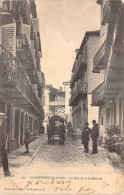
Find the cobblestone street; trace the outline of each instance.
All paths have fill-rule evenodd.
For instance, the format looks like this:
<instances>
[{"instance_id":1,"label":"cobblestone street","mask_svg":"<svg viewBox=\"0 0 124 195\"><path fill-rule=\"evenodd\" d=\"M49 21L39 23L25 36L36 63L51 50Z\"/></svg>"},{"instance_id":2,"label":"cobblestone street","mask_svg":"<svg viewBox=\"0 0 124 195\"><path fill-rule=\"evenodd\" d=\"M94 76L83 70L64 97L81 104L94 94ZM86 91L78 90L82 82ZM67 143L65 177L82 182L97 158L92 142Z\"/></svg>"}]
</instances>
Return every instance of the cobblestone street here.
<instances>
[{"instance_id":1,"label":"cobblestone street","mask_svg":"<svg viewBox=\"0 0 124 195\"><path fill-rule=\"evenodd\" d=\"M14 175L21 174L23 171L27 174L33 174L34 170L38 173L41 174L43 170L43 172L53 172L55 171L59 173L59 172L68 173L73 171L73 173L92 173L90 172L109 173L118 172L119 170L116 166L116 170L108 160L105 150L103 148L99 147L99 153L97 154L91 155L91 152L92 146L90 142L90 149L89 153L84 153L84 149L80 139L78 139L74 141L70 138L66 137L66 140L64 145L59 145L59 141L55 140L55 143L50 145L48 144L46 135L42 135L44 136L39 136L35 141L31 143L29 147L30 149L30 153L26 154L24 154L25 149L23 145L19 148L13 151L8 154L8 158L10 170ZM1 176L2 174L2 167L0 170Z\"/></svg>"},{"instance_id":2,"label":"cobblestone street","mask_svg":"<svg viewBox=\"0 0 124 195\"><path fill-rule=\"evenodd\" d=\"M67 137L64 145L59 145L59 141L55 141L55 143L51 145L48 145L47 140L47 136L40 136L35 142L34 146L30 145L30 152L29 154L33 152L32 149L33 148L35 152L32 157L31 156L29 160L24 159L26 160L26 163L18 166L18 167L14 167L14 171L20 173L24 172L28 174L30 169L30 174L34 174L34 169L37 173L41 174L43 170L43 172L54 172L58 172L68 173L73 171L73 173L80 173L78 172L87 173L96 172L96 171L100 173L104 172L105 174L105 171L110 173L118 171L118 169L113 168L113 166L109 163L104 149L100 148L99 149L99 153L94 155L91 155L91 143L90 146L90 150L88 154L83 153L84 149L82 143L81 145L81 140L78 140L74 141L70 138ZM12 163L10 161L10 168L12 171L11 167ZM29 155L25 155L25 159L26 158ZM18 162L21 162L20 158ZM105 166L105 170L104 169Z\"/></svg>"},{"instance_id":3,"label":"cobblestone street","mask_svg":"<svg viewBox=\"0 0 124 195\"><path fill-rule=\"evenodd\" d=\"M10 191L14 194L15 193L11 187L14 184L16 190L20 190L24 193L31 192L33 190L44 194L52 191L56 193L53 194L65 194L73 192L80 194L83 192L79 189L85 190L82 185L92 193L96 191L98 195L101 191L107 192L107 190L117 190L113 187L118 180L121 176L122 170L116 167L116 170L108 161L105 150L99 147L99 153L91 156L91 143L90 146L90 150L88 154L83 152L84 149L82 144L81 146L81 140L77 140L73 141L72 139L67 137L64 145L60 145L56 140L55 144L48 145L46 135L40 135L35 141L30 144L30 149L28 154L24 154L25 149L24 145L8 154L9 166L10 170L13 175L13 177L4 178L2 168L0 168L0 183L2 187L1 189L5 189ZM101 188L96 188L96 182L98 182ZM5 178L8 184L5 187ZM120 179L122 187L123 180ZM89 180L88 186L87 184L86 180ZM57 182L61 182L60 183L59 187ZM65 183L69 181L69 184ZM113 176L111 179L111 174ZM90 183L90 188L88 187ZM64 182L62 185L62 181Z\"/></svg>"}]
</instances>

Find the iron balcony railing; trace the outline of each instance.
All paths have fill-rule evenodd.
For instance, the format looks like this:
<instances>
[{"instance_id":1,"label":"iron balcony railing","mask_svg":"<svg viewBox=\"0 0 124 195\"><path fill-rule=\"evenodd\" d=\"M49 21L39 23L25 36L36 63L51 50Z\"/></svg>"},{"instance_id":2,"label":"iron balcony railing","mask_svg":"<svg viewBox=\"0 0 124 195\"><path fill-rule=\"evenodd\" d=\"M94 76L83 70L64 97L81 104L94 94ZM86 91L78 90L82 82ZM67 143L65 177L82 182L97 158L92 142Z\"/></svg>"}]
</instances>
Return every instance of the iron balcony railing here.
<instances>
[{"instance_id":1,"label":"iron balcony railing","mask_svg":"<svg viewBox=\"0 0 124 195\"><path fill-rule=\"evenodd\" d=\"M81 94L86 94L88 90L88 84L86 83L82 83L84 84L78 84L77 89L73 92L69 101L69 105L72 106L70 105L74 105L75 101L76 101L78 96Z\"/></svg>"},{"instance_id":2,"label":"iron balcony railing","mask_svg":"<svg viewBox=\"0 0 124 195\"><path fill-rule=\"evenodd\" d=\"M20 92L23 96L27 99L28 103L36 109L39 114L42 113L42 107L37 98L33 90L31 85L28 80L22 67L21 66L20 62L18 61L17 60L13 55L0 45L0 75L3 79L3 81L7 82Z\"/></svg>"},{"instance_id":3,"label":"iron balcony railing","mask_svg":"<svg viewBox=\"0 0 124 195\"><path fill-rule=\"evenodd\" d=\"M28 42L25 34L20 34L18 35L17 36L17 49L21 49L25 48L26 45L28 48Z\"/></svg>"},{"instance_id":4,"label":"iron balcony railing","mask_svg":"<svg viewBox=\"0 0 124 195\"><path fill-rule=\"evenodd\" d=\"M75 80L75 78L80 70L80 69L83 65L84 64L88 63L87 62L87 50L85 47L82 54L80 57L80 59L79 59L77 64L74 70L74 72L72 76L70 84L72 85L72 84Z\"/></svg>"},{"instance_id":5,"label":"iron balcony railing","mask_svg":"<svg viewBox=\"0 0 124 195\"><path fill-rule=\"evenodd\" d=\"M105 85L103 81L101 84L92 91L92 104L97 106L98 105L99 105L103 102L104 98L104 93Z\"/></svg>"}]
</instances>

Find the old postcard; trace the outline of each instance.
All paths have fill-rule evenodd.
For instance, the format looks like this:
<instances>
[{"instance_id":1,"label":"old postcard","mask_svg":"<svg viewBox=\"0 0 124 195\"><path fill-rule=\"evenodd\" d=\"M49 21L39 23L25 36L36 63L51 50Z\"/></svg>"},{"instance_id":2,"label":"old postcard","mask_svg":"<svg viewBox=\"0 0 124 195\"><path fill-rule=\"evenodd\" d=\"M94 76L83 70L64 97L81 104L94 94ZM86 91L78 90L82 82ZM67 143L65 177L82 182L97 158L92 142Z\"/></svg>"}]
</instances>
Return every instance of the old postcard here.
<instances>
[{"instance_id":1,"label":"old postcard","mask_svg":"<svg viewBox=\"0 0 124 195\"><path fill-rule=\"evenodd\" d=\"M23 195L27 194L32 195L40 194L47 195L87 195L91 194L96 195L119 195L124 194L124 0L0 0L0 194L12 195L17 194Z\"/></svg>"}]
</instances>

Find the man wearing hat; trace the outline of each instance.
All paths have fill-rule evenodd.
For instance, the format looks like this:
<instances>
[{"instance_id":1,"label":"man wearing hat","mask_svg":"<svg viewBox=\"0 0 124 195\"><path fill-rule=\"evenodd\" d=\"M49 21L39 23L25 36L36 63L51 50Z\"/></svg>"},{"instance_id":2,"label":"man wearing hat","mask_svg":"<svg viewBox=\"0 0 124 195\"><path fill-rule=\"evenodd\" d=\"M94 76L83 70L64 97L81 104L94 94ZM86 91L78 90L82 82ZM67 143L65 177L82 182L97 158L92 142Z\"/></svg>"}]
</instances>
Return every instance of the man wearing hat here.
<instances>
[{"instance_id":1,"label":"man wearing hat","mask_svg":"<svg viewBox=\"0 0 124 195\"><path fill-rule=\"evenodd\" d=\"M99 131L98 124L96 124L96 120L93 120L92 122L93 126L91 132L91 137L93 144L92 149L92 153L90 154L94 154L98 153L97 144L97 140L99 136Z\"/></svg>"},{"instance_id":2,"label":"man wearing hat","mask_svg":"<svg viewBox=\"0 0 124 195\"><path fill-rule=\"evenodd\" d=\"M84 145L84 150L85 148L84 152L87 153L88 153L89 147L89 140L90 140L89 136L91 132L91 129L87 126L89 126L89 124L87 121L85 124L85 127L82 134L82 142Z\"/></svg>"},{"instance_id":3,"label":"man wearing hat","mask_svg":"<svg viewBox=\"0 0 124 195\"><path fill-rule=\"evenodd\" d=\"M24 142L26 151L24 152L25 154L29 153L29 147L30 135L28 129L28 127L26 127L25 133L25 137Z\"/></svg>"},{"instance_id":4,"label":"man wearing hat","mask_svg":"<svg viewBox=\"0 0 124 195\"><path fill-rule=\"evenodd\" d=\"M4 113L1 113L0 111L0 155L2 162L2 163L4 174L5 177L10 176L11 176L10 171L9 173L8 161L7 154L5 148L5 144L4 133L4 129L3 125L4 125L5 118L7 118Z\"/></svg>"}]
</instances>

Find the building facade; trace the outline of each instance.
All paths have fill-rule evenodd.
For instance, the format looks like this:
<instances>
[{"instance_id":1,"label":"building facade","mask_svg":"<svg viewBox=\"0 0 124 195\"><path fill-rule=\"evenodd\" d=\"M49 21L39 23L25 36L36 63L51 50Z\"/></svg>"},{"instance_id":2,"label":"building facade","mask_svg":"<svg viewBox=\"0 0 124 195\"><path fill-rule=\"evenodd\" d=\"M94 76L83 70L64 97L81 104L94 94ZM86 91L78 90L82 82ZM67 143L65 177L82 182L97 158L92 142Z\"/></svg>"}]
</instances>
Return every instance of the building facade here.
<instances>
[{"instance_id":1,"label":"building facade","mask_svg":"<svg viewBox=\"0 0 124 195\"><path fill-rule=\"evenodd\" d=\"M44 74L41 72L40 59L42 55L41 48L39 28L39 20L37 16L35 1L33 0L26 0L22 1L14 0L3 0L0 4L0 112L6 112L7 118L5 124L5 136L8 142L7 146L10 151L22 144L24 140L25 128L28 127L31 133L38 133L44 118L44 113L43 109L44 101L44 82L45 84Z\"/></svg>"},{"instance_id":2,"label":"building facade","mask_svg":"<svg viewBox=\"0 0 124 195\"><path fill-rule=\"evenodd\" d=\"M51 85L46 85L45 88L45 108L44 106L45 116L44 124L45 128L45 134L47 131L47 125L49 122L49 118L55 115L58 115L62 117L63 118L65 118L66 117L65 112L65 91L62 90L62 87L59 88L61 89L57 89L55 88Z\"/></svg>"},{"instance_id":3,"label":"building facade","mask_svg":"<svg viewBox=\"0 0 124 195\"><path fill-rule=\"evenodd\" d=\"M104 138L106 135L106 128L112 125L119 125L121 130L122 134L124 133L124 80L124 5L123 1L119 0L97 0L97 2L101 7L101 17L100 40L100 47L95 56L93 62L93 72L99 74L100 74L100 81L98 86L93 90L92 95L92 104L99 107L99 123L101 135Z\"/></svg>"},{"instance_id":4,"label":"building facade","mask_svg":"<svg viewBox=\"0 0 124 195\"><path fill-rule=\"evenodd\" d=\"M71 81L67 82L63 82L65 94L65 116L67 123L69 122L73 123L72 122L71 108L69 105L69 100L71 95L70 82Z\"/></svg>"},{"instance_id":5,"label":"building facade","mask_svg":"<svg viewBox=\"0 0 124 195\"><path fill-rule=\"evenodd\" d=\"M98 108L91 105L92 103L92 90L98 85L99 79L99 75L97 74L93 74L92 70L93 66L93 58L99 46L99 40L100 40L99 36L100 32L98 31L88 31L90 32L86 32L82 42L80 48L76 50L76 56L74 64L72 71L72 75L70 84L71 90L71 97L69 103L72 108L73 129L75 135L79 135L80 136L83 129L86 121L88 121L91 127L92 123L93 118L94 119L98 120Z\"/></svg>"}]
</instances>

